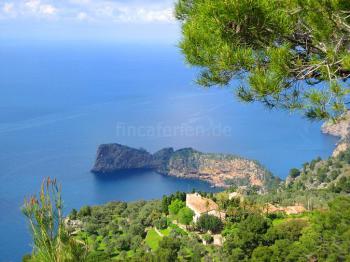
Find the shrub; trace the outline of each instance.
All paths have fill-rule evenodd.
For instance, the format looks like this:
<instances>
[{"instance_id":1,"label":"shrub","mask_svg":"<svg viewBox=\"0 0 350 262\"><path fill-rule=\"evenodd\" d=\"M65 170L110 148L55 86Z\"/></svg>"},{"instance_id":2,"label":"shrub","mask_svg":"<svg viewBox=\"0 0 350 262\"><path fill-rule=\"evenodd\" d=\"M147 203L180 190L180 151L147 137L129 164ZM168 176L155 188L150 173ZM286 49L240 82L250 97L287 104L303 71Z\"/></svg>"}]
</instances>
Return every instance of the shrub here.
<instances>
[{"instance_id":1,"label":"shrub","mask_svg":"<svg viewBox=\"0 0 350 262\"><path fill-rule=\"evenodd\" d=\"M223 226L223 224L221 220L217 217L212 215L204 214L198 219L197 224L198 229L202 231L202 232L206 232L209 230L214 233L217 233L221 231Z\"/></svg>"},{"instance_id":2,"label":"shrub","mask_svg":"<svg viewBox=\"0 0 350 262\"><path fill-rule=\"evenodd\" d=\"M81 218L81 217L90 216L91 216L91 207L89 206L85 206L81 208L77 215Z\"/></svg>"},{"instance_id":3,"label":"shrub","mask_svg":"<svg viewBox=\"0 0 350 262\"><path fill-rule=\"evenodd\" d=\"M207 244L211 244L213 241L213 236L212 235L207 233L208 234L204 234L203 237L203 241L204 239Z\"/></svg>"},{"instance_id":4,"label":"shrub","mask_svg":"<svg viewBox=\"0 0 350 262\"><path fill-rule=\"evenodd\" d=\"M69 216L70 219L75 220L77 219L77 213L78 213L76 209L72 209L72 211L70 215Z\"/></svg>"},{"instance_id":5,"label":"shrub","mask_svg":"<svg viewBox=\"0 0 350 262\"><path fill-rule=\"evenodd\" d=\"M178 215L178 219L181 224L189 225L192 221L193 220L194 212L190 209L188 207L184 207L179 211Z\"/></svg>"},{"instance_id":6,"label":"shrub","mask_svg":"<svg viewBox=\"0 0 350 262\"><path fill-rule=\"evenodd\" d=\"M177 215L181 208L185 207L185 203L182 201L178 199L176 199L172 201L168 208L170 213L170 214Z\"/></svg>"},{"instance_id":7,"label":"shrub","mask_svg":"<svg viewBox=\"0 0 350 262\"><path fill-rule=\"evenodd\" d=\"M290 177L294 178L298 177L301 173L299 169L295 168L294 168L290 170L289 175Z\"/></svg>"},{"instance_id":8,"label":"shrub","mask_svg":"<svg viewBox=\"0 0 350 262\"><path fill-rule=\"evenodd\" d=\"M254 262L270 262L271 260L272 252L270 248L265 246L260 246L256 248L255 248L252 254L252 258L251 261Z\"/></svg>"},{"instance_id":9,"label":"shrub","mask_svg":"<svg viewBox=\"0 0 350 262\"><path fill-rule=\"evenodd\" d=\"M166 217L163 217L155 221L155 224L154 224L156 228L160 229L164 229L168 227L168 222Z\"/></svg>"}]
</instances>

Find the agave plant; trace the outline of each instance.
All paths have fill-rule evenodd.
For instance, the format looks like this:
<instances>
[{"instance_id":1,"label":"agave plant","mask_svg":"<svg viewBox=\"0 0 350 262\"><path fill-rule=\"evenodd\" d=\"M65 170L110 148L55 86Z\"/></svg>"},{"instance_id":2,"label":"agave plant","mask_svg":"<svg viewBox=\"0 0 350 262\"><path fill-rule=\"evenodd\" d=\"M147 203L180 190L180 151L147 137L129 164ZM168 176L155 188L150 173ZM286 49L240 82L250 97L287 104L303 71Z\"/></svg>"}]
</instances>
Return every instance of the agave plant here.
<instances>
[{"instance_id":1,"label":"agave plant","mask_svg":"<svg viewBox=\"0 0 350 262\"><path fill-rule=\"evenodd\" d=\"M22 210L23 214L27 217L32 235L33 239L33 250L30 261L47 262L57 262L84 261L86 254L86 246L71 237L65 227L63 212L63 204L61 196L61 187L55 179L46 178L42 183L39 197L33 196L25 200Z\"/></svg>"}]
</instances>

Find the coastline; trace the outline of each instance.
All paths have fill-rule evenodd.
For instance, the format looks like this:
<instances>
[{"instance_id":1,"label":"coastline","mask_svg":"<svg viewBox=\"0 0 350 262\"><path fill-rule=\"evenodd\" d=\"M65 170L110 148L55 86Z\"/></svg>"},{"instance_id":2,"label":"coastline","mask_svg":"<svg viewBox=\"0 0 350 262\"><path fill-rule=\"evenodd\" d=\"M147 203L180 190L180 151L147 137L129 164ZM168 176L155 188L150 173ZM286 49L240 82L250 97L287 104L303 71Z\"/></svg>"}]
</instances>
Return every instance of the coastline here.
<instances>
[{"instance_id":1,"label":"coastline","mask_svg":"<svg viewBox=\"0 0 350 262\"><path fill-rule=\"evenodd\" d=\"M335 148L333 151L332 156L335 157L339 155L340 153L346 151L349 147L350 149L350 111L348 111L338 122L334 123L329 121L324 123L321 128L321 132L324 134L330 135L339 139L335 146Z\"/></svg>"},{"instance_id":2,"label":"coastline","mask_svg":"<svg viewBox=\"0 0 350 262\"><path fill-rule=\"evenodd\" d=\"M95 163L91 171L97 175L105 175L128 170L149 170L172 177L196 179L207 182L213 187L222 188L228 188L231 186L246 187L254 186L263 191L280 183L280 179L274 176L264 167L256 161L247 159L233 155L224 154L204 153L195 150L191 148L186 148L175 150L172 148L164 148L152 154L143 149L137 149L119 144L104 144L99 146L97 151Z\"/></svg>"}]
</instances>

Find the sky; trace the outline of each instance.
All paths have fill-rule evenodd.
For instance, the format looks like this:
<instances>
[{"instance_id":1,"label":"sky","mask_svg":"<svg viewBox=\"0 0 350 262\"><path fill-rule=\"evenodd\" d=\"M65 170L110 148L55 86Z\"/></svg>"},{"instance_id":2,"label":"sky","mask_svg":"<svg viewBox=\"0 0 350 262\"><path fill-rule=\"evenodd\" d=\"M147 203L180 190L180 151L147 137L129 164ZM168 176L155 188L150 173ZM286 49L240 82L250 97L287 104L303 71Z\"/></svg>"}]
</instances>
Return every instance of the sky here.
<instances>
[{"instance_id":1,"label":"sky","mask_svg":"<svg viewBox=\"0 0 350 262\"><path fill-rule=\"evenodd\" d=\"M140 41L147 42L176 42L180 36L179 25L175 20L173 14L174 0L0 0L0 40L19 40L24 41L28 40L43 41L103 41L136 42Z\"/></svg>"}]
</instances>

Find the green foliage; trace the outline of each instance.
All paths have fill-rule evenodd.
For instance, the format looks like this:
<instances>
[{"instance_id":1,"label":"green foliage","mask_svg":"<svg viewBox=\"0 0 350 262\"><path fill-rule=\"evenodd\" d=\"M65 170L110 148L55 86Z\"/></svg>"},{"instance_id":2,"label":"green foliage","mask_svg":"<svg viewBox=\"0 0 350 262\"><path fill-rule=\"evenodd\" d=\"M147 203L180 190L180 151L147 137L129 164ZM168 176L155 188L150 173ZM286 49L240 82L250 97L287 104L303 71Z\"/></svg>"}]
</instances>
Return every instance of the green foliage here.
<instances>
[{"instance_id":1,"label":"green foliage","mask_svg":"<svg viewBox=\"0 0 350 262\"><path fill-rule=\"evenodd\" d=\"M350 41L350 19L348 15L350 11L349 0L311 0L307 1L291 0L286 1L274 0L233 0L223 1L201 0L178 0L176 6L176 16L182 23L183 36L180 47L185 55L188 63L203 69L197 81L201 85L208 87L213 85L228 86L234 78L241 80L241 85L236 91L239 98L246 102L259 101L270 108L274 107L291 110L302 110L309 119L338 118L346 109L345 102L347 102L349 87L346 81L350 76L350 56L348 52Z\"/></svg>"},{"instance_id":2,"label":"green foliage","mask_svg":"<svg viewBox=\"0 0 350 262\"><path fill-rule=\"evenodd\" d=\"M81 218L81 217L90 216L91 214L91 207L89 206L84 206L84 208L83 206L77 214L77 216Z\"/></svg>"},{"instance_id":3,"label":"green foliage","mask_svg":"<svg viewBox=\"0 0 350 262\"><path fill-rule=\"evenodd\" d=\"M45 227L36 231L44 235L51 231L53 238L45 238L47 246L61 246L50 250L54 253L49 259L45 248L41 251L40 240L33 243L37 243L31 255L23 257L24 261L92 261L219 261L311 261L348 261L350 244L350 197L344 193L335 193L328 190L297 190L289 188L281 188L276 192L261 195L255 194L244 196L244 201L227 200L227 192L206 195L221 203L221 207L227 214L224 224L219 218L206 214L200 217L197 224L197 228L182 231L177 225L171 223L168 219L179 219L183 216L190 221L193 213L185 207L181 208L176 215L165 216L162 201L140 201L132 203L112 202L102 206L84 207L82 212L71 211L70 218L76 217L75 222L81 222L75 237L70 236L63 226L50 231L51 227ZM261 211L266 203L277 203L281 205L290 205L296 203L310 204L312 211L296 215L289 215L282 213L265 213ZM45 198L47 200L34 201L35 209L46 221L50 221L52 214L50 210L56 210L55 197ZM225 239L223 248L212 245L203 246L201 238L208 243L213 243L212 235L208 231L221 234ZM333 159L329 161L322 161L318 160L314 172L326 165L330 172L339 159ZM173 203L183 203L181 199L174 198L171 202L175 208L181 205ZM340 173L339 183L346 184L343 180L344 176ZM85 249L82 243L86 243L89 249ZM46 196L50 189L41 195ZM295 179L302 179L302 174ZM58 228L63 229L59 234ZM158 233L154 227L158 227ZM308 166L305 171L309 170Z\"/></svg>"},{"instance_id":4,"label":"green foliage","mask_svg":"<svg viewBox=\"0 0 350 262\"><path fill-rule=\"evenodd\" d=\"M62 212L63 208L61 196L61 189L55 180L49 178L42 183L39 199L34 196L26 200L22 209L23 214L27 217L32 234L34 247L31 257L26 257L26 261L51 262L68 262L83 261L85 260L86 250L84 245L74 240L68 233L64 224Z\"/></svg>"},{"instance_id":5,"label":"green foliage","mask_svg":"<svg viewBox=\"0 0 350 262\"><path fill-rule=\"evenodd\" d=\"M160 240L161 242L162 237L153 229L152 229L147 232L147 235L145 239L146 244L154 251L158 249L159 245Z\"/></svg>"},{"instance_id":6,"label":"green foliage","mask_svg":"<svg viewBox=\"0 0 350 262\"><path fill-rule=\"evenodd\" d=\"M331 191L338 193L350 193L350 177L341 177L338 181L333 184L332 185L330 188Z\"/></svg>"},{"instance_id":7,"label":"green foliage","mask_svg":"<svg viewBox=\"0 0 350 262\"><path fill-rule=\"evenodd\" d=\"M212 215L204 214L205 215L201 215L197 222L197 226L199 230L200 230L203 232L212 231L210 232L216 233L220 232L222 230L223 224L221 220L217 217Z\"/></svg>"},{"instance_id":8,"label":"green foliage","mask_svg":"<svg viewBox=\"0 0 350 262\"><path fill-rule=\"evenodd\" d=\"M273 227L269 228L267 232L266 233L265 238L267 242L273 244L276 240L285 239L291 241L297 241L302 234L302 231L308 224L307 220L303 219L289 219Z\"/></svg>"},{"instance_id":9,"label":"green foliage","mask_svg":"<svg viewBox=\"0 0 350 262\"><path fill-rule=\"evenodd\" d=\"M161 201L141 201L132 203L116 202L112 202L105 205L90 207L84 207L82 212L78 211L78 218L83 224L81 231L76 238L89 244L89 257L94 256L90 259L98 259L107 257L114 260L117 258L123 260L122 258L135 255L139 255L147 249L147 246L157 245L161 238L154 230L146 230L149 228L155 226L159 223L167 222L161 211ZM103 259L95 261L105 261ZM84 215L79 216L80 213Z\"/></svg>"},{"instance_id":10,"label":"green foliage","mask_svg":"<svg viewBox=\"0 0 350 262\"><path fill-rule=\"evenodd\" d=\"M279 223L270 223L264 216L256 214L250 214L239 223L229 224L225 226L224 234L227 240L224 247L227 255L226 256L231 258L239 256L238 260L257 261L310 261L310 257L314 261L347 261L349 257L348 251L350 247L350 239L348 234L350 229L350 210L350 196L338 197L329 203L328 209L321 211L316 211L308 216L300 218L285 218ZM243 251L243 256L239 252Z\"/></svg>"},{"instance_id":11,"label":"green foliage","mask_svg":"<svg viewBox=\"0 0 350 262\"><path fill-rule=\"evenodd\" d=\"M350 164L350 150L346 150L348 151L342 152L339 154L339 158L340 160L346 162L344 163Z\"/></svg>"},{"instance_id":12,"label":"green foliage","mask_svg":"<svg viewBox=\"0 0 350 262\"><path fill-rule=\"evenodd\" d=\"M178 215L178 219L181 224L188 225L192 222L194 214L194 212L190 209L186 207L184 207L179 211Z\"/></svg>"},{"instance_id":13,"label":"green foliage","mask_svg":"<svg viewBox=\"0 0 350 262\"><path fill-rule=\"evenodd\" d=\"M299 169L294 168L290 170L289 175L290 177L294 178L298 177L301 173Z\"/></svg>"},{"instance_id":14,"label":"green foliage","mask_svg":"<svg viewBox=\"0 0 350 262\"><path fill-rule=\"evenodd\" d=\"M162 199L162 212L166 214L170 213L169 212L168 207L171 203L173 200L177 199L183 201L187 200L186 199L186 193L182 192L177 192L168 196L164 195Z\"/></svg>"},{"instance_id":15,"label":"green foliage","mask_svg":"<svg viewBox=\"0 0 350 262\"><path fill-rule=\"evenodd\" d=\"M313 256L318 261L346 261L350 258L349 254L350 240L349 236L350 220L350 198L348 197L340 197L329 203L329 210L325 212L321 212L316 216L313 219L311 227L304 233L300 239L301 244L307 249L309 254Z\"/></svg>"},{"instance_id":16,"label":"green foliage","mask_svg":"<svg viewBox=\"0 0 350 262\"><path fill-rule=\"evenodd\" d=\"M69 217L69 218L73 220L77 219L77 217L78 213L76 209L72 209L71 213Z\"/></svg>"},{"instance_id":17,"label":"green foliage","mask_svg":"<svg viewBox=\"0 0 350 262\"><path fill-rule=\"evenodd\" d=\"M185 207L185 203L182 201L178 199L176 199L171 202L171 203L168 207L169 213L173 215L177 215L182 208Z\"/></svg>"},{"instance_id":18,"label":"green foliage","mask_svg":"<svg viewBox=\"0 0 350 262\"><path fill-rule=\"evenodd\" d=\"M177 253L180 249L181 244L179 240L179 239L176 238L164 237L160 243L159 242L159 247L156 254L158 259L158 261L170 262L178 260L177 259Z\"/></svg>"},{"instance_id":19,"label":"green foliage","mask_svg":"<svg viewBox=\"0 0 350 262\"><path fill-rule=\"evenodd\" d=\"M207 233L203 235L203 239L205 240L207 244L211 244L213 241L213 236L210 234Z\"/></svg>"},{"instance_id":20,"label":"green foliage","mask_svg":"<svg viewBox=\"0 0 350 262\"><path fill-rule=\"evenodd\" d=\"M33 257L29 254L25 255L22 257L22 262L30 262L32 258Z\"/></svg>"},{"instance_id":21,"label":"green foliage","mask_svg":"<svg viewBox=\"0 0 350 262\"><path fill-rule=\"evenodd\" d=\"M227 249L239 248L245 252L245 254L250 256L254 249L260 245L264 242L264 235L267 231L270 225L268 220L263 216L256 213L252 213L236 225L230 225L225 231L225 235L228 240L225 245Z\"/></svg>"},{"instance_id":22,"label":"green foliage","mask_svg":"<svg viewBox=\"0 0 350 262\"><path fill-rule=\"evenodd\" d=\"M288 182L288 188L292 190L302 190L309 189L325 188L332 192L339 193L350 193L350 150L346 150L335 157L331 157L327 160L323 160L320 158L311 161L310 164L306 163L298 176L295 175L298 173L297 169L291 169L296 171L290 171Z\"/></svg>"},{"instance_id":23,"label":"green foliage","mask_svg":"<svg viewBox=\"0 0 350 262\"><path fill-rule=\"evenodd\" d=\"M108 262L113 261L109 258L111 257L106 253L98 252L89 252L89 253L86 260L88 262Z\"/></svg>"},{"instance_id":24,"label":"green foliage","mask_svg":"<svg viewBox=\"0 0 350 262\"><path fill-rule=\"evenodd\" d=\"M166 229L168 226L168 221L166 217L161 217L161 218L155 221L154 224L156 228L161 229L159 230Z\"/></svg>"},{"instance_id":25,"label":"green foliage","mask_svg":"<svg viewBox=\"0 0 350 262\"><path fill-rule=\"evenodd\" d=\"M273 253L271 249L269 247L265 246L260 246L256 248L255 248L252 254L251 262L269 262L271 261L271 257Z\"/></svg>"}]
</instances>

